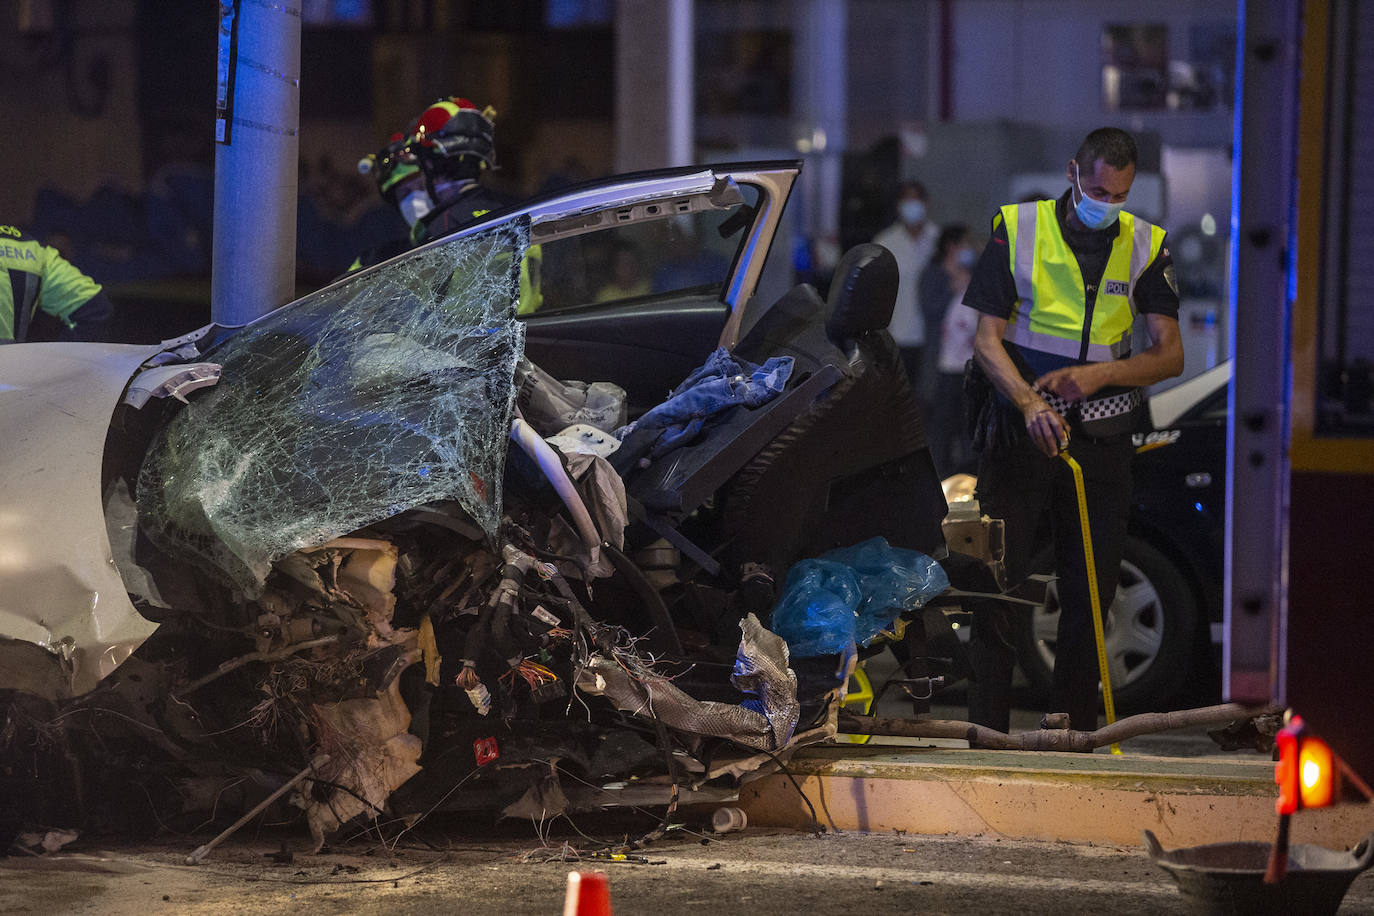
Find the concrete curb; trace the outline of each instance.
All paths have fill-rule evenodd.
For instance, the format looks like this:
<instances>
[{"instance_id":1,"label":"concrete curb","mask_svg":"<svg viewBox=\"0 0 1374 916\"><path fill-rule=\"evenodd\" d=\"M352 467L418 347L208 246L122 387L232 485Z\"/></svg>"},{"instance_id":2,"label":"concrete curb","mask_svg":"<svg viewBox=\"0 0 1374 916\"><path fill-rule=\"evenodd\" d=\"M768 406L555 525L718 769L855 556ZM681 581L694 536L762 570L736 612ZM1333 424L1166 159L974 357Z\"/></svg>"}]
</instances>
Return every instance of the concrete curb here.
<instances>
[{"instance_id":1,"label":"concrete curb","mask_svg":"<svg viewBox=\"0 0 1374 916\"><path fill-rule=\"evenodd\" d=\"M1273 840L1277 821L1274 806L1273 763L1263 758L1174 758L923 748L830 746L806 749L787 766L816 809L819 820L831 830L999 836L1023 839L1138 846L1142 829L1152 829L1166 849L1220 842ZM1300 812L1293 820L1291 841L1345 849L1374 832L1374 805L1345 805L1330 809ZM743 788L740 803L752 826L811 827L810 811L787 776L778 772Z\"/></svg>"}]
</instances>

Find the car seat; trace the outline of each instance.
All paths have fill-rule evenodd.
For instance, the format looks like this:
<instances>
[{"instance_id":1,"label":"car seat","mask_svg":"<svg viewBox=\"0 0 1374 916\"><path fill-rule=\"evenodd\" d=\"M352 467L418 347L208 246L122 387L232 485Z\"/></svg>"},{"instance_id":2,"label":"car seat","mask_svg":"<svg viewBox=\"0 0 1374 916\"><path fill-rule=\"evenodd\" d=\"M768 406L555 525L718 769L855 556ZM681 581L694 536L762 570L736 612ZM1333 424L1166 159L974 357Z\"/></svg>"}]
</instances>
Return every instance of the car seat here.
<instances>
[{"instance_id":1,"label":"car seat","mask_svg":"<svg viewBox=\"0 0 1374 916\"><path fill-rule=\"evenodd\" d=\"M861 245L847 254L837 270L828 302L809 287L797 287L775 305L774 319L763 318L746 336L749 360L789 354L797 361L784 394L757 409L732 408L697 440L647 464L620 466L636 523L627 532L627 545L663 537L712 578L723 573L725 584L759 576L759 564L776 581L799 559L881 535L894 545L939 556L944 546L941 523L947 509L932 459L925 444L921 415L887 326L895 299L897 266L890 253L876 245ZM763 615L772 603L763 596L754 609Z\"/></svg>"},{"instance_id":2,"label":"car seat","mask_svg":"<svg viewBox=\"0 0 1374 916\"><path fill-rule=\"evenodd\" d=\"M737 472L719 497L726 548L721 558L729 564L764 563L780 577L797 559L880 535L894 545L938 555L944 545L940 526L947 509L934 464L926 444L921 409L911 389L897 348L887 330L895 301L899 269L891 253L877 244L862 244L846 253L836 270L827 303L824 334L844 360L844 376L824 396L815 400Z\"/></svg>"}]
</instances>

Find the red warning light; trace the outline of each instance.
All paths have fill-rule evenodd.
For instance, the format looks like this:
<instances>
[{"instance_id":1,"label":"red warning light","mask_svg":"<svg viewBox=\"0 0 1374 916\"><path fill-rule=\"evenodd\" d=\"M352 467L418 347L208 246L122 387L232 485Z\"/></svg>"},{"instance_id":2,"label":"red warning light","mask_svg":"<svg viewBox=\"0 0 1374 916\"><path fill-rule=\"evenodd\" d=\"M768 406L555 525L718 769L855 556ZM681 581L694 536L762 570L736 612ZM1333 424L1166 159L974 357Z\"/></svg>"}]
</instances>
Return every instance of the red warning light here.
<instances>
[{"instance_id":1,"label":"red warning light","mask_svg":"<svg viewBox=\"0 0 1374 916\"><path fill-rule=\"evenodd\" d=\"M1294 715L1276 737L1279 756L1275 770L1275 780L1280 793L1275 807L1279 814L1292 814L1301 808L1327 807L1335 803L1340 797L1340 777L1338 761L1328 745L1308 732L1300 716Z\"/></svg>"},{"instance_id":2,"label":"red warning light","mask_svg":"<svg viewBox=\"0 0 1374 916\"><path fill-rule=\"evenodd\" d=\"M1322 740L1314 737L1308 737L1300 743L1297 764L1301 803L1304 808L1326 807L1332 805L1337 799L1338 773L1333 752Z\"/></svg>"}]
</instances>

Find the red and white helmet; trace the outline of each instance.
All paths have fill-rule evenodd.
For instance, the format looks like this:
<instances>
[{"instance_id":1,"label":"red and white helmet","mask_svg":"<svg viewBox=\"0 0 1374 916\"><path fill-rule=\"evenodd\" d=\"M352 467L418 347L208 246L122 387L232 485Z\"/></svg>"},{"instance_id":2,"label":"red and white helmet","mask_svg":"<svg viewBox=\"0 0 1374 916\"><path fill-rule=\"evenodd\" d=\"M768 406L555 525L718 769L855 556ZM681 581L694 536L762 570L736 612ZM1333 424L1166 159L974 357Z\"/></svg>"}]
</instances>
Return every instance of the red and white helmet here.
<instances>
[{"instance_id":1,"label":"red and white helmet","mask_svg":"<svg viewBox=\"0 0 1374 916\"><path fill-rule=\"evenodd\" d=\"M421 171L430 180L477 178L482 170L495 165L494 120L497 112L489 106L481 111L468 99L454 96L436 101L410 123L405 132L394 134L386 147L377 154L360 162L360 171L374 172L380 193L386 198L399 182Z\"/></svg>"}]
</instances>

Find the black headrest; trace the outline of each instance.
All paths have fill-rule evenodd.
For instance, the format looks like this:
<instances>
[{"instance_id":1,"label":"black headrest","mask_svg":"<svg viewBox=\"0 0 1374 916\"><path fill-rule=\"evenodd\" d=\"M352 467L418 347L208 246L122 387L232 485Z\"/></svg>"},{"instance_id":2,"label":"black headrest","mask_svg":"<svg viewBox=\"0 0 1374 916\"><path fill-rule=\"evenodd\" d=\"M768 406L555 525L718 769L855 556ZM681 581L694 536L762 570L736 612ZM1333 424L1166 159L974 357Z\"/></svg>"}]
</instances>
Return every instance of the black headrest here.
<instances>
[{"instance_id":1,"label":"black headrest","mask_svg":"<svg viewBox=\"0 0 1374 916\"><path fill-rule=\"evenodd\" d=\"M866 243L851 248L841 260L834 273L828 297L829 315L826 326L827 336L838 343L854 339L867 332L886 328L891 320L898 287L899 270L894 255L881 245Z\"/></svg>"}]
</instances>

